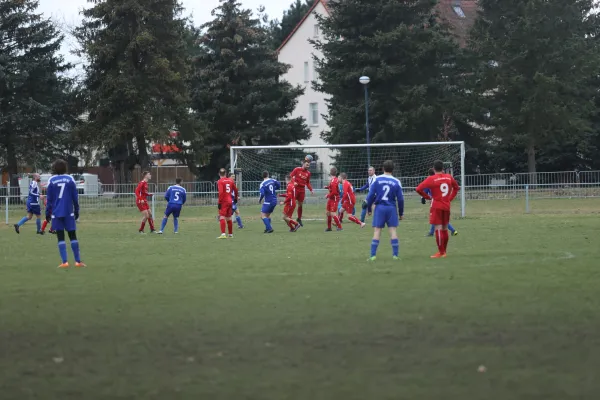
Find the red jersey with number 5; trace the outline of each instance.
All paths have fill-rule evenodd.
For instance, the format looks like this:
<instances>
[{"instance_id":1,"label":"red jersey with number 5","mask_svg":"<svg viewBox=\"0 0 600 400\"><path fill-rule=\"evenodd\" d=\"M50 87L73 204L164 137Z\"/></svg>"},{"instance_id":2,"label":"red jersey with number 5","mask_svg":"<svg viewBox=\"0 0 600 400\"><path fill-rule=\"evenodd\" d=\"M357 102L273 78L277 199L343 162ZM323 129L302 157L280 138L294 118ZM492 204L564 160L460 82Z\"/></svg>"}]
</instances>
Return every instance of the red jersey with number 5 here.
<instances>
[{"instance_id":1,"label":"red jersey with number 5","mask_svg":"<svg viewBox=\"0 0 600 400\"><path fill-rule=\"evenodd\" d=\"M234 181L228 177L224 177L219 179L218 184L217 182L219 196L218 203L222 205L227 204L232 204L234 200L237 201L237 195L238 191ZM232 197L232 192L233 194L234 197Z\"/></svg>"},{"instance_id":2,"label":"red jersey with number 5","mask_svg":"<svg viewBox=\"0 0 600 400\"><path fill-rule=\"evenodd\" d=\"M436 174L428 177L416 188L416 192L426 199L431 200L431 209L450 210L451 202L456 196L460 188L457 182L451 175L443 173L436 173ZM424 190L428 189L432 192L430 197Z\"/></svg>"}]
</instances>

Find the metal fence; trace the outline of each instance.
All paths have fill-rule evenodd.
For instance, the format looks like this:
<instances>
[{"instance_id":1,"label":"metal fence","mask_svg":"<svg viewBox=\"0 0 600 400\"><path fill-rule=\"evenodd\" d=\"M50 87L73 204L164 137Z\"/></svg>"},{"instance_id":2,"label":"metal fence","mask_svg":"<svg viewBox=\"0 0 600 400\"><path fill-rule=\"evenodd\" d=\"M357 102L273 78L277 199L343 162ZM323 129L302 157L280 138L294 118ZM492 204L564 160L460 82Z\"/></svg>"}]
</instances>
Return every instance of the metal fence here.
<instances>
[{"instance_id":1,"label":"metal fence","mask_svg":"<svg viewBox=\"0 0 600 400\"><path fill-rule=\"evenodd\" d=\"M501 200L523 200L523 210L529 213L532 200L547 199L600 198L600 171L566 171L562 172L527 174L508 174L504 173L492 174L466 175L464 184L459 182L465 193L467 204L472 201ZM80 193L80 204L82 209L114 209L135 207L135 197L134 192L136 184L106 184L89 190L92 194ZM189 192L186 207L216 206L218 197L216 182L186 182L181 185ZM10 196L8 188L0 188L0 209L4 211L8 222L9 211L23 210L26 193L19 196ZM260 181L242 181L240 187L240 205L258 204ZM419 199L414 189L426 176L400 177L407 201ZM317 180L312 183L315 190L315 196L307 196L306 204L325 204L325 186L329 181ZM166 183L156 184L149 183L149 192L154 193L152 204L155 208L164 206L164 193L170 185ZM356 190L366 183L366 178L351 180ZM285 189L285 183L282 182L282 193Z\"/></svg>"}]
</instances>

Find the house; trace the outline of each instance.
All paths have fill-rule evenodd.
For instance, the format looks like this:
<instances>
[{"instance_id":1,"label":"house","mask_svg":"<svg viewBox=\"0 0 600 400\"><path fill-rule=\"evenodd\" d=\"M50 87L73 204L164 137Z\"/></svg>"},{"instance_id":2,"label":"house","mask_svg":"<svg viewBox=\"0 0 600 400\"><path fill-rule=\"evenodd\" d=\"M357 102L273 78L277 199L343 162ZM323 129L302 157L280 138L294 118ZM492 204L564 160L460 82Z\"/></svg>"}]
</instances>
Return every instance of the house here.
<instances>
[{"instance_id":1,"label":"house","mask_svg":"<svg viewBox=\"0 0 600 400\"><path fill-rule=\"evenodd\" d=\"M277 49L279 62L291 65L291 69L282 77L293 85L299 85L305 88L305 92L299 99L292 117L304 117L307 122L311 132L311 138L301 144L306 146L326 144L321 138L320 133L328 129L322 115L327 113L326 99L328 95L315 91L312 87L311 82L318 79L312 56L323 57L309 42L310 39L318 39L322 37L315 15L328 16L330 12L327 6L327 0L316 0L305 16ZM468 32L477 15L477 0L439 0L438 7L438 14L450 24L459 44L465 45ZM316 151L321 169L327 171L331 162L332 153L325 151Z\"/></svg>"}]
</instances>

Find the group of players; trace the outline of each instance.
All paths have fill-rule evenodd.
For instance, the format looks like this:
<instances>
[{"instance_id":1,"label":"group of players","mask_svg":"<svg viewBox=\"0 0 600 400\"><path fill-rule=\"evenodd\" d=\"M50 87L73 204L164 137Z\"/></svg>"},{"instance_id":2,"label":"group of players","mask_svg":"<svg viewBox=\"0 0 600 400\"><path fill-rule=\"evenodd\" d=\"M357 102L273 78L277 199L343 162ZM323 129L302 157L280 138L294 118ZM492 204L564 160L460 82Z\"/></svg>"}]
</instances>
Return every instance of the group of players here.
<instances>
[{"instance_id":1,"label":"group of players","mask_svg":"<svg viewBox=\"0 0 600 400\"><path fill-rule=\"evenodd\" d=\"M341 232L344 213L348 213L348 220L364 228L366 214L373 215L372 225L374 230L369 261L375 261L382 229L387 226L390 232L393 259L399 259L399 244L397 228L404 215L404 200L401 182L393 176L394 164L389 160L382 163L383 175L375 176L375 169L370 166L368 183L357 191L369 190L360 219L355 217L356 199L353 186L343 171L340 175L335 167L330 168L330 183L324 188L328 190L326 197L327 232L332 230L332 222ZM69 268L64 231L68 233L77 268L86 266L81 260L76 231L76 222L79 216L79 205L76 185L72 177L66 174L68 166L64 160L58 160L53 163L52 170L53 175L47 183L46 220L42 227L40 201L39 174L34 174L27 198L27 215L14 225L15 232L20 233L20 227L35 215L38 234L43 234L47 224L51 222L51 233L57 234L59 252L62 262L58 268ZM303 205L306 195L306 189L314 193L310 180L310 156L306 157L302 166L294 169L286 178L286 194L277 194L282 185L267 172L263 172L263 181L260 186L261 217L265 227L265 233L273 233L271 215L278 203L283 205L283 219L292 233L303 226L302 219ZM435 161L429 177L415 189L425 201L431 200L430 223L439 250L432 258L446 258L450 230L456 233L450 224L450 204L459 191L459 186L452 176L445 173L442 161ZM176 178L176 184L168 188L164 196L167 204L160 230L156 232L148 199L151 195L148 190L148 183L151 178L150 172L145 172L135 191L136 204L143 217L138 231L143 234L147 222L152 233L162 234L170 216L173 216L174 233L178 233L178 220L183 206L187 199L186 191L181 185L181 178ZM226 169L220 169L218 184L218 205L221 234L218 239L233 238L233 216L235 213L239 229L243 227L237 208L238 192L233 174L228 175ZM297 209L297 218L292 217Z\"/></svg>"}]
</instances>

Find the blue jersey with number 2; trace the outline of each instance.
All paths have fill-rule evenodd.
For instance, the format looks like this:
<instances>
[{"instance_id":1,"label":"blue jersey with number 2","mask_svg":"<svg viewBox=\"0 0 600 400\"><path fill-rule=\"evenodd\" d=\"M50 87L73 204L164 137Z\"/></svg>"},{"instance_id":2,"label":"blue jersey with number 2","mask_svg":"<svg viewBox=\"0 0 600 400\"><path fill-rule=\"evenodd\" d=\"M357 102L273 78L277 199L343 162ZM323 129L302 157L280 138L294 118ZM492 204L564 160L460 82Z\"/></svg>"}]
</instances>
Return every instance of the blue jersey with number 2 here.
<instances>
[{"instance_id":1,"label":"blue jersey with number 2","mask_svg":"<svg viewBox=\"0 0 600 400\"><path fill-rule=\"evenodd\" d=\"M394 227L398 226L398 216L403 216L404 208L404 201L401 183L398 179L390 175L381 175L376 177L371 186L367 198L367 204L369 208L374 204L376 205L375 212L373 219L373 227L382 228L386 225L389 227Z\"/></svg>"}]
</instances>

